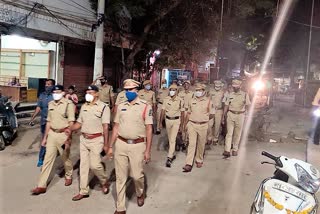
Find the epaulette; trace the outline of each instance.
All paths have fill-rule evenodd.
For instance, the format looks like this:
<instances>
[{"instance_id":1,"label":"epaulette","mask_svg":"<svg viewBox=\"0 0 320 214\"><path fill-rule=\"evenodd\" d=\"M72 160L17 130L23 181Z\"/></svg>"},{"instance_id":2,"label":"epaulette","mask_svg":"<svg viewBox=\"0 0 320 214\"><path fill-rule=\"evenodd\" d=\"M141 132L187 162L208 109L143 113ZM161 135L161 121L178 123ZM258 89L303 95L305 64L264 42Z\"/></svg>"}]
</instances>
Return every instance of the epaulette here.
<instances>
[{"instance_id":1,"label":"epaulette","mask_svg":"<svg viewBox=\"0 0 320 214\"><path fill-rule=\"evenodd\" d=\"M144 104L147 104L147 101L143 100L140 99L140 102Z\"/></svg>"}]
</instances>

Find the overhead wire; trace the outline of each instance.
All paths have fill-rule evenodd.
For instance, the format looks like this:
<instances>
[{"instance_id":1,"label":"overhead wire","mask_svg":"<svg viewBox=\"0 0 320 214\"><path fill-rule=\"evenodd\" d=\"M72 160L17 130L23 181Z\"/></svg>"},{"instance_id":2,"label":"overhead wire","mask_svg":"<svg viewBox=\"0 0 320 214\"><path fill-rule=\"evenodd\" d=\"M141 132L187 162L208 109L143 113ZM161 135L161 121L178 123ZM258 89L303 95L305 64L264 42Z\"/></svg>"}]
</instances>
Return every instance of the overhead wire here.
<instances>
[{"instance_id":1,"label":"overhead wire","mask_svg":"<svg viewBox=\"0 0 320 214\"><path fill-rule=\"evenodd\" d=\"M72 2L82 8L89 12L94 14L95 16L96 14L96 13L90 10L78 3L72 0L69 0Z\"/></svg>"},{"instance_id":2,"label":"overhead wire","mask_svg":"<svg viewBox=\"0 0 320 214\"><path fill-rule=\"evenodd\" d=\"M74 5L69 3L62 0L57 0L65 4L76 8L85 12L88 12L96 16L96 13L84 7L85 6L78 7ZM75 4L80 5L78 3ZM74 3L76 2L71 1Z\"/></svg>"}]
</instances>

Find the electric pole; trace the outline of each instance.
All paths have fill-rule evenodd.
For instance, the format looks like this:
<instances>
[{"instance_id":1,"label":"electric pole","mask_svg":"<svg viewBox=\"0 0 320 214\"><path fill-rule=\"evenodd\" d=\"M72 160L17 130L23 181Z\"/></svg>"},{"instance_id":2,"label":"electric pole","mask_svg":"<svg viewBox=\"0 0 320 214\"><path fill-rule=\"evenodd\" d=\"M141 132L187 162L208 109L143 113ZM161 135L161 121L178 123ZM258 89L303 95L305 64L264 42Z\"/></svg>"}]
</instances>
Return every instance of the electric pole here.
<instances>
[{"instance_id":1,"label":"electric pole","mask_svg":"<svg viewBox=\"0 0 320 214\"><path fill-rule=\"evenodd\" d=\"M97 19L96 41L95 44L95 52L94 67L93 80L94 80L103 75L103 53L104 33L104 23L105 17L104 13L105 9L105 0L98 0Z\"/></svg>"}]
</instances>

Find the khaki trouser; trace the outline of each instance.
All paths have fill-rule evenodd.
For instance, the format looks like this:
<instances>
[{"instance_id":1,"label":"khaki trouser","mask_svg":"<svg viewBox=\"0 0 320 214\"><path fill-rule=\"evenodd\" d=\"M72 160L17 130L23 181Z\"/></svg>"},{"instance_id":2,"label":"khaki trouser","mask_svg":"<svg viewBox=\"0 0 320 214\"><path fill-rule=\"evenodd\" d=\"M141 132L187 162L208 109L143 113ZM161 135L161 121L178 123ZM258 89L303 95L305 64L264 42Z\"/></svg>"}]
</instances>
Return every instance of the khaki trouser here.
<instances>
[{"instance_id":1,"label":"khaki trouser","mask_svg":"<svg viewBox=\"0 0 320 214\"><path fill-rule=\"evenodd\" d=\"M158 103L157 108L157 124L156 122L157 126L156 128L158 132L159 130L160 132L160 123L163 121L160 121L161 114L162 110L162 104Z\"/></svg>"},{"instance_id":2,"label":"khaki trouser","mask_svg":"<svg viewBox=\"0 0 320 214\"><path fill-rule=\"evenodd\" d=\"M209 121L208 134L208 141L212 141L217 142L219 139L220 134L221 130L221 122L222 118L223 110L216 110L214 117Z\"/></svg>"},{"instance_id":3,"label":"khaki trouser","mask_svg":"<svg viewBox=\"0 0 320 214\"><path fill-rule=\"evenodd\" d=\"M143 171L144 157L144 152L146 148L146 143L131 144L127 144L127 143L121 140L117 139L115 146L115 152L114 156L116 176L117 203L116 203L117 211L126 211L125 203L126 204L125 194L126 190L126 184L128 176L129 168L130 170L130 176L133 178L137 197L141 197L144 192L144 175Z\"/></svg>"},{"instance_id":4,"label":"khaki trouser","mask_svg":"<svg viewBox=\"0 0 320 214\"><path fill-rule=\"evenodd\" d=\"M189 140L188 134L188 130L186 129L187 130L182 130L182 139L184 143L184 144L188 144L187 143ZM186 112L185 112L184 115L185 118L188 113Z\"/></svg>"},{"instance_id":5,"label":"khaki trouser","mask_svg":"<svg viewBox=\"0 0 320 214\"><path fill-rule=\"evenodd\" d=\"M93 172L97 177L102 185L104 185L105 184L107 180L107 176L103 166L101 162L101 157L100 153L102 152L104 146L103 137L99 137L92 139L86 139L82 136L80 136L80 194L84 195L88 195L89 193L89 170L91 169Z\"/></svg>"},{"instance_id":6,"label":"khaki trouser","mask_svg":"<svg viewBox=\"0 0 320 214\"><path fill-rule=\"evenodd\" d=\"M243 125L245 116L244 114L235 114L229 111L227 115L227 134L225 142L225 151L230 152L231 150L231 145L233 145L233 151L238 151L241 135Z\"/></svg>"},{"instance_id":7,"label":"khaki trouser","mask_svg":"<svg viewBox=\"0 0 320 214\"><path fill-rule=\"evenodd\" d=\"M187 125L189 138L189 143L187 156L186 160L186 164L189 165L193 165L194 158L197 163L203 163L204 150L206 142L207 136L208 127L208 123L202 124L196 124L189 121Z\"/></svg>"},{"instance_id":8,"label":"khaki trouser","mask_svg":"<svg viewBox=\"0 0 320 214\"><path fill-rule=\"evenodd\" d=\"M171 119L167 119L165 120L166 124L166 128L168 136L169 141L169 145L168 158L172 158L173 157L175 152L176 140L180 125L181 122L180 119L170 120Z\"/></svg>"},{"instance_id":9,"label":"khaki trouser","mask_svg":"<svg viewBox=\"0 0 320 214\"><path fill-rule=\"evenodd\" d=\"M38 187L45 187L47 186L47 182L53 167L55 160L57 156L57 151L60 154L64 164L65 172L65 177L68 179L72 179L73 165L69 157L70 155L70 149L66 150L63 150L62 146L67 139L67 137L65 133L56 133L51 130L50 130L48 134L47 142L46 147L46 152L40 176L38 183Z\"/></svg>"},{"instance_id":10,"label":"khaki trouser","mask_svg":"<svg viewBox=\"0 0 320 214\"><path fill-rule=\"evenodd\" d=\"M214 118L213 118L209 120L208 125L207 139L208 141L212 141L213 140L213 136L214 132L213 134L214 122Z\"/></svg>"}]
</instances>

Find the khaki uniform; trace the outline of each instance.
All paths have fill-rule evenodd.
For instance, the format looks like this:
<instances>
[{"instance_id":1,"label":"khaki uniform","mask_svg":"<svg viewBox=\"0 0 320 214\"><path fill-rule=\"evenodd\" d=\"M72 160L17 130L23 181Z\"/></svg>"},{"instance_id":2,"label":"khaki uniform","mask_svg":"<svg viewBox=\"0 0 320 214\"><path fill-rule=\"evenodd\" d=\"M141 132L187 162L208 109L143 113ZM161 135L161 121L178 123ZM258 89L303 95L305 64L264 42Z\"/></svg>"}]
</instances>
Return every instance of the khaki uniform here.
<instances>
[{"instance_id":1,"label":"khaki uniform","mask_svg":"<svg viewBox=\"0 0 320 214\"><path fill-rule=\"evenodd\" d=\"M211 89L209 95L210 99L211 97L212 104L212 108L216 109L215 110L215 114L214 118L209 121L208 137L208 141L214 140L212 141L217 142L219 139L221 124L222 117L223 113L223 102L224 94L223 90L220 90L218 91L214 89Z\"/></svg>"},{"instance_id":2,"label":"khaki uniform","mask_svg":"<svg viewBox=\"0 0 320 214\"><path fill-rule=\"evenodd\" d=\"M144 177L143 168L144 152L146 148L146 142L134 144L130 144L118 138L115 143L115 151L114 158L115 162L116 178L117 200L116 204L117 208L117 211L122 211L126 210L125 204L126 190L126 185L129 169L135 184L136 194L139 198L144 192ZM142 138L146 138L146 125L153 124L152 110L151 106L147 104L147 102L138 98L133 106L129 102L121 103L118 107L115 122L119 124L119 129L118 136L125 139L132 140Z\"/></svg>"},{"instance_id":3,"label":"khaki uniform","mask_svg":"<svg viewBox=\"0 0 320 214\"><path fill-rule=\"evenodd\" d=\"M194 92L190 90L186 92L184 89L183 91L179 92L178 96L183 100L184 106L183 105L185 112L185 116L187 113L188 109L190 100L193 98L194 94ZM183 130L182 133L182 139L184 142L184 144L186 144L188 140L188 136L187 131Z\"/></svg>"},{"instance_id":4,"label":"khaki uniform","mask_svg":"<svg viewBox=\"0 0 320 214\"><path fill-rule=\"evenodd\" d=\"M168 135L169 141L169 145L168 158L173 158L175 150L176 140L177 135L180 127L181 121L181 112L184 112L184 104L183 100L179 97L177 96L173 98L169 96L168 96L164 99L164 103L161 109L165 111L165 116L166 128Z\"/></svg>"},{"instance_id":5,"label":"khaki uniform","mask_svg":"<svg viewBox=\"0 0 320 214\"><path fill-rule=\"evenodd\" d=\"M120 92L117 96L115 104L116 105L118 106L120 103L127 101L126 94L125 90L124 90Z\"/></svg>"},{"instance_id":6,"label":"khaki uniform","mask_svg":"<svg viewBox=\"0 0 320 214\"><path fill-rule=\"evenodd\" d=\"M68 127L70 122L75 122L75 106L72 101L62 98L59 102L51 101L48 106L48 114L47 121L50 122L51 129L48 134L46 148L46 152L38 184L38 187L46 187L48 179L57 156L57 151L60 154L64 164L65 170L65 179L72 179L73 165L70 159L70 150L63 150L62 146L69 137L64 133L63 129Z\"/></svg>"},{"instance_id":7,"label":"khaki uniform","mask_svg":"<svg viewBox=\"0 0 320 214\"><path fill-rule=\"evenodd\" d=\"M206 143L208 127L209 117L210 114L215 114L212 108L212 104L210 98L204 96L199 98L192 98L189 103L188 111L189 117L189 121L187 127L189 138L189 143L187 156L186 161L186 165L193 165L194 159L198 163L203 163L204 148Z\"/></svg>"},{"instance_id":8,"label":"khaki uniform","mask_svg":"<svg viewBox=\"0 0 320 214\"><path fill-rule=\"evenodd\" d=\"M100 101L101 101L109 105L109 107L111 103L111 99L115 98L114 97L113 89L111 85L106 84L102 86L99 86L99 97Z\"/></svg>"},{"instance_id":9,"label":"khaki uniform","mask_svg":"<svg viewBox=\"0 0 320 214\"><path fill-rule=\"evenodd\" d=\"M91 169L97 177L103 186L107 180L107 176L103 166L101 163L101 157L100 153L102 152L104 145L104 139L103 135L92 139L86 139L82 134L80 137L80 195L89 195L89 170ZM99 100L92 105L87 103L83 104L77 122L81 123L81 132L87 134L94 134L103 133L103 124L110 124L110 110L107 105Z\"/></svg>"},{"instance_id":10,"label":"khaki uniform","mask_svg":"<svg viewBox=\"0 0 320 214\"><path fill-rule=\"evenodd\" d=\"M241 91L237 92L232 92L227 98L227 99L224 105L229 106L229 110L227 114L227 134L225 142L225 151L229 153L231 149L231 145L233 145L233 151L237 152L239 148L239 146L242 130L243 125L245 117L245 110L246 105L250 105L250 101L249 97L245 92Z\"/></svg>"},{"instance_id":11,"label":"khaki uniform","mask_svg":"<svg viewBox=\"0 0 320 214\"><path fill-rule=\"evenodd\" d=\"M156 103L156 101L155 92L154 92L150 90L147 90L143 89L139 91L138 94L139 98L143 100L147 101L147 103L151 105L155 105Z\"/></svg>"},{"instance_id":12,"label":"khaki uniform","mask_svg":"<svg viewBox=\"0 0 320 214\"><path fill-rule=\"evenodd\" d=\"M158 103L157 108L157 131L160 131L159 126L160 128L160 122L161 124L160 118L163 104L165 97L167 97L169 93L169 89L167 88L163 88L158 90L157 99Z\"/></svg>"}]
</instances>

